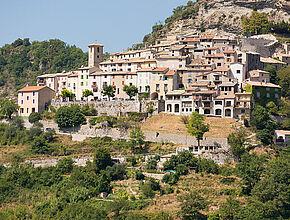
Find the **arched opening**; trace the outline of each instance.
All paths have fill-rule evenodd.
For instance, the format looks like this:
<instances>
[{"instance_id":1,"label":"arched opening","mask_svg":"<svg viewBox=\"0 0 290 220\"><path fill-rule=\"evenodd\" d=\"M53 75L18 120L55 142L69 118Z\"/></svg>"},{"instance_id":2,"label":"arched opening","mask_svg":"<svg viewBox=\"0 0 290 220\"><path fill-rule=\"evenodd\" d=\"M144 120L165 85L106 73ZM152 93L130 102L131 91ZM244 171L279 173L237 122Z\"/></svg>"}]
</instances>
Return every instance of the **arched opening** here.
<instances>
[{"instance_id":1,"label":"arched opening","mask_svg":"<svg viewBox=\"0 0 290 220\"><path fill-rule=\"evenodd\" d=\"M210 114L210 110L209 109L205 109L204 112L204 114L207 114L205 115Z\"/></svg>"},{"instance_id":2,"label":"arched opening","mask_svg":"<svg viewBox=\"0 0 290 220\"><path fill-rule=\"evenodd\" d=\"M225 116L227 117L231 117L231 110L230 109L226 109L225 112Z\"/></svg>"},{"instance_id":3,"label":"arched opening","mask_svg":"<svg viewBox=\"0 0 290 220\"><path fill-rule=\"evenodd\" d=\"M175 104L174 108L174 112L177 113L179 113L179 104Z\"/></svg>"},{"instance_id":4,"label":"arched opening","mask_svg":"<svg viewBox=\"0 0 290 220\"><path fill-rule=\"evenodd\" d=\"M169 104L167 106L167 112L172 112L172 106L173 105Z\"/></svg>"},{"instance_id":5,"label":"arched opening","mask_svg":"<svg viewBox=\"0 0 290 220\"><path fill-rule=\"evenodd\" d=\"M215 111L215 115L220 116L222 112L221 109L216 109Z\"/></svg>"},{"instance_id":6,"label":"arched opening","mask_svg":"<svg viewBox=\"0 0 290 220\"><path fill-rule=\"evenodd\" d=\"M154 100L158 100L158 93L155 92L151 94L151 99Z\"/></svg>"}]
</instances>

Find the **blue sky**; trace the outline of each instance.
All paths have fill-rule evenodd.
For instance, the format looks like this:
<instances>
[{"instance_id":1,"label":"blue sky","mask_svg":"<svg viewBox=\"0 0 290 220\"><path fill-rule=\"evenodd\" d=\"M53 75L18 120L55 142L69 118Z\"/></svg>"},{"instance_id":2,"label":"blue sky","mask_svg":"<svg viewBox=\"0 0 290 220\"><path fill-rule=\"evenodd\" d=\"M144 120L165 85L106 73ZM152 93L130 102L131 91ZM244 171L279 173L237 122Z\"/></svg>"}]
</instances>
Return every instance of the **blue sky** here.
<instances>
[{"instance_id":1,"label":"blue sky","mask_svg":"<svg viewBox=\"0 0 290 220\"><path fill-rule=\"evenodd\" d=\"M87 52L87 45L96 41L105 45L105 50L111 53L126 49L134 43L141 42L144 35L151 32L151 28L157 21L162 21L172 14L172 9L178 6L187 4L187 0L90 0L0 0L1 9L0 18L0 47L8 43L12 43L16 38L28 38L39 41L51 39L59 39L64 41L71 45L75 45Z\"/></svg>"}]
</instances>

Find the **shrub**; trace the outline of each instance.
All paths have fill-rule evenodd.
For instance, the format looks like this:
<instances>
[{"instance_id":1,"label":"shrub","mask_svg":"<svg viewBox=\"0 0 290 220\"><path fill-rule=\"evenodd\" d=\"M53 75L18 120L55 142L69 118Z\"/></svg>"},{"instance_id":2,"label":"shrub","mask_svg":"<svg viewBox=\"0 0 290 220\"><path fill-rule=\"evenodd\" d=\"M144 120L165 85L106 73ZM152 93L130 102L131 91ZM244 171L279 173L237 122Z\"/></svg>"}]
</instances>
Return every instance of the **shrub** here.
<instances>
[{"instance_id":1,"label":"shrub","mask_svg":"<svg viewBox=\"0 0 290 220\"><path fill-rule=\"evenodd\" d=\"M65 158L63 158L58 161L57 166L56 166L58 171L62 174L67 174L71 172L73 168L74 161L69 157Z\"/></svg>"},{"instance_id":2,"label":"shrub","mask_svg":"<svg viewBox=\"0 0 290 220\"><path fill-rule=\"evenodd\" d=\"M41 114L37 112L34 112L30 114L28 119L30 123L35 124L33 123L37 122L42 119Z\"/></svg>"}]
</instances>

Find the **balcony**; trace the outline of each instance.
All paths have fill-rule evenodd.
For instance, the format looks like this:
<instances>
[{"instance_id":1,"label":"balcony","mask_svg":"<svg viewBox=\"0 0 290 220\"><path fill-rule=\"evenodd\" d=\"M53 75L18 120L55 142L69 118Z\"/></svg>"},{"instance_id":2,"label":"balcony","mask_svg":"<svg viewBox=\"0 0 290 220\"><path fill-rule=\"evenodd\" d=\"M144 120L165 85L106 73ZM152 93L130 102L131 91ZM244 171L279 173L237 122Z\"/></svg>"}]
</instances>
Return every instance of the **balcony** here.
<instances>
[{"instance_id":1,"label":"balcony","mask_svg":"<svg viewBox=\"0 0 290 220\"><path fill-rule=\"evenodd\" d=\"M213 107L213 104L210 102L205 102L202 107L204 109L209 109Z\"/></svg>"},{"instance_id":2,"label":"balcony","mask_svg":"<svg viewBox=\"0 0 290 220\"><path fill-rule=\"evenodd\" d=\"M244 108L249 109L250 107L250 105L246 103L242 104L240 104L235 106L235 108L246 109Z\"/></svg>"},{"instance_id":3,"label":"balcony","mask_svg":"<svg viewBox=\"0 0 290 220\"><path fill-rule=\"evenodd\" d=\"M212 97L202 97L202 101L204 102L208 101L212 101Z\"/></svg>"}]
</instances>

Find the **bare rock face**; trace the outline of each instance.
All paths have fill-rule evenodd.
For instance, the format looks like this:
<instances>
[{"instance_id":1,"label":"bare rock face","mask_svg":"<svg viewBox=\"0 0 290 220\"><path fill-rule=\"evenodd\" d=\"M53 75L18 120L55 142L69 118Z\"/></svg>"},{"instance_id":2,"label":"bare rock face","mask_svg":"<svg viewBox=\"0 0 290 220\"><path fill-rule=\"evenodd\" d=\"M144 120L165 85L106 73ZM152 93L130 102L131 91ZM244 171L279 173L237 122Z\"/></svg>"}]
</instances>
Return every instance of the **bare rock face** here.
<instances>
[{"instance_id":1,"label":"bare rock face","mask_svg":"<svg viewBox=\"0 0 290 220\"><path fill-rule=\"evenodd\" d=\"M240 34L242 31L242 16L250 16L253 10L256 10L261 13L266 13L270 21L278 22L282 21L289 22L290 20L290 0L199 0L197 4L199 9L197 16L193 19L182 20L175 22L171 30L167 35L185 34L194 33L199 30L200 25L202 24L206 30L206 33L211 32L224 34L229 33Z\"/></svg>"}]
</instances>

